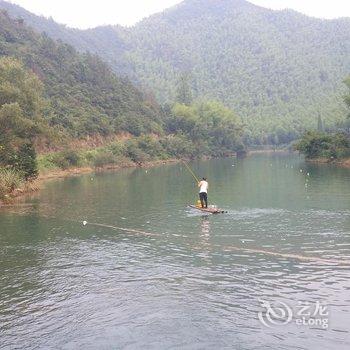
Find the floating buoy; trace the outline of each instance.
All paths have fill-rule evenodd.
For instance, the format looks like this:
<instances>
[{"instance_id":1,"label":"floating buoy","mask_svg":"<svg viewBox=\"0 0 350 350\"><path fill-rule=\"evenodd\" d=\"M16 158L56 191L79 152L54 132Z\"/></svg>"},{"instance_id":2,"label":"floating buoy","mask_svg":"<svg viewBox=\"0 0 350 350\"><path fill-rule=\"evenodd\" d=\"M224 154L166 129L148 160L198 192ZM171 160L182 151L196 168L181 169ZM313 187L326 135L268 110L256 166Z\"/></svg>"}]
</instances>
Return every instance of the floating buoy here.
<instances>
[{"instance_id":1,"label":"floating buoy","mask_svg":"<svg viewBox=\"0 0 350 350\"><path fill-rule=\"evenodd\" d=\"M83 226L86 226L87 225L87 221L83 221Z\"/></svg>"}]
</instances>

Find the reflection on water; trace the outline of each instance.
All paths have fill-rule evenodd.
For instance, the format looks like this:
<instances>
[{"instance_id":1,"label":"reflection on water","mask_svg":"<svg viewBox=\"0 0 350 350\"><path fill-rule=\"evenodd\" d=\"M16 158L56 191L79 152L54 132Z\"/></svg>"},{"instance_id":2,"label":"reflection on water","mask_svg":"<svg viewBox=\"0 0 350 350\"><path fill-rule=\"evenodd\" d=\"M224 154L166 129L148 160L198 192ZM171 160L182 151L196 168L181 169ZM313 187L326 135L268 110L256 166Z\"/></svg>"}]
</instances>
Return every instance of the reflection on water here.
<instances>
[{"instance_id":1,"label":"reflection on water","mask_svg":"<svg viewBox=\"0 0 350 350\"><path fill-rule=\"evenodd\" d=\"M50 182L38 196L0 213L0 349L52 349L179 348L292 349L348 349L350 345L350 238L350 170L330 166L305 164L297 155L254 155L246 159L230 159L195 162L191 165L198 175L208 177L211 187L210 200L229 212L224 215L204 216L188 209L187 205L197 200L197 190L186 170L180 164L148 169L129 169L115 173L99 174ZM294 321L282 326L266 327L258 319L261 299L274 304L280 301L294 309L300 303L323 303L329 307L329 328L298 326Z\"/></svg>"},{"instance_id":2,"label":"reflection on water","mask_svg":"<svg viewBox=\"0 0 350 350\"><path fill-rule=\"evenodd\" d=\"M201 227L202 237L208 239L210 235L210 221L207 216L204 216L201 221Z\"/></svg>"}]
</instances>

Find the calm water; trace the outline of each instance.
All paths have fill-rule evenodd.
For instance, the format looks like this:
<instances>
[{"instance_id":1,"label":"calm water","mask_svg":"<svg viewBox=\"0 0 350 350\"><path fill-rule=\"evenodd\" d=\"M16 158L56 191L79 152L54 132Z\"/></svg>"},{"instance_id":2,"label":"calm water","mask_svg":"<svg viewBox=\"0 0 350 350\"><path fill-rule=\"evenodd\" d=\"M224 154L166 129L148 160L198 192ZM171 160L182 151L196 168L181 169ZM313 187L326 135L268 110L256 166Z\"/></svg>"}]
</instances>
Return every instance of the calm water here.
<instances>
[{"instance_id":1,"label":"calm water","mask_svg":"<svg viewBox=\"0 0 350 350\"><path fill-rule=\"evenodd\" d=\"M253 155L243 160L229 159L191 163L197 174L207 176L210 183L210 200L227 210L228 214L205 217L186 210L186 205L194 202L197 191L187 170L179 164L146 169L129 169L118 172L92 175L49 182L40 194L0 213L0 349L269 349L350 349L350 170L324 165L307 165L299 156L282 154L268 155ZM327 319L328 329L316 324L297 325L301 308L308 301L310 313L320 303L330 315L325 316L319 312L313 319ZM270 325L262 301L270 303L277 316L273 318L277 325ZM292 309L293 317L286 323L284 317L277 321L281 301L287 305L286 316ZM259 311L270 328L259 321ZM133 229L138 232L126 232L116 228ZM90 224L83 226L82 220L87 220Z\"/></svg>"}]
</instances>

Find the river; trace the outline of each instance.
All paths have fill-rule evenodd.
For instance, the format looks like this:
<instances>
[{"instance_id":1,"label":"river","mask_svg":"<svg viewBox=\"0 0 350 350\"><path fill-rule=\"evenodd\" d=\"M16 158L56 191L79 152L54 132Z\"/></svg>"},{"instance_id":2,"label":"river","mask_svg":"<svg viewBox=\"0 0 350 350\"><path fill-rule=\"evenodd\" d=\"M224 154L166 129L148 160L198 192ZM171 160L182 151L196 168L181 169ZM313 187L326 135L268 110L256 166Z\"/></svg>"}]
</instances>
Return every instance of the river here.
<instances>
[{"instance_id":1,"label":"river","mask_svg":"<svg viewBox=\"0 0 350 350\"><path fill-rule=\"evenodd\" d=\"M190 174L180 163L146 169L141 168L49 181L40 193L0 212L0 349L298 349L350 349L350 170L328 165L309 165L296 154L253 154L245 159L220 159L189 163L198 176L206 176L210 184L209 200L227 210L227 214L205 216L188 209L187 205L196 201L196 187Z\"/></svg>"}]
</instances>

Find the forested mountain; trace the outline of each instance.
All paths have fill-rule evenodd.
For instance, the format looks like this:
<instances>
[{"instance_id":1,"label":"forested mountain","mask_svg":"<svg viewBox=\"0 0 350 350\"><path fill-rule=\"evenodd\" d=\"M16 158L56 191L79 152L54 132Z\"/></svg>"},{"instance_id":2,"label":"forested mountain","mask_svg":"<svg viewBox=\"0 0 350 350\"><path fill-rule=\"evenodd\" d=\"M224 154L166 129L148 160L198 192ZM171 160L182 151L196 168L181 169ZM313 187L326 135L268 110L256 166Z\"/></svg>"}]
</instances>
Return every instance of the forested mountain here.
<instances>
[{"instance_id":1,"label":"forested mountain","mask_svg":"<svg viewBox=\"0 0 350 350\"><path fill-rule=\"evenodd\" d=\"M186 74L192 86L194 98L216 98L232 108L243 117L250 130L246 138L254 137L252 142L261 140L265 131L270 134L270 143L276 137L281 142L288 141L306 128L313 127L320 113L327 127L343 118L345 113L342 96L344 79L350 72L350 19L326 20L311 18L290 10L275 11L262 8L243 0L186 0L178 5L144 20L131 28L113 27L104 27L83 31L67 28L52 21L31 14L17 6L0 2L12 15L22 18L36 28L72 44L80 50L87 50L100 54L118 73L127 75L133 80L153 90L162 102L175 100L179 76Z\"/></svg>"},{"instance_id":2,"label":"forested mountain","mask_svg":"<svg viewBox=\"0 0 350 350\"><path fill-rule=\"evenodd\" d=\"M5 13L0 13L0 54L18 59L39 77L44 84L44 95L48 102L45 113L50 125L59 126L73 136L81 136L89 134L106 134L118 131L128 131L134 134L139 134L143 132L156 132L160 130L161 114L158 105L145 99L142 93L128 81L117 77L106 64L101 61L98 57L90 54L80 54L70 45L55 41L44 34L37 34L20 21L13 20Z\"/></svg>"}]
</instances>

